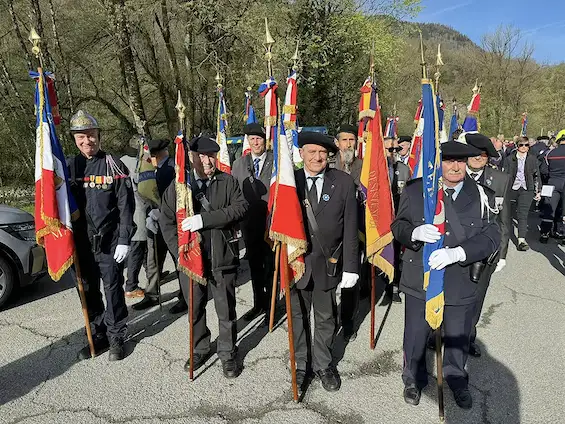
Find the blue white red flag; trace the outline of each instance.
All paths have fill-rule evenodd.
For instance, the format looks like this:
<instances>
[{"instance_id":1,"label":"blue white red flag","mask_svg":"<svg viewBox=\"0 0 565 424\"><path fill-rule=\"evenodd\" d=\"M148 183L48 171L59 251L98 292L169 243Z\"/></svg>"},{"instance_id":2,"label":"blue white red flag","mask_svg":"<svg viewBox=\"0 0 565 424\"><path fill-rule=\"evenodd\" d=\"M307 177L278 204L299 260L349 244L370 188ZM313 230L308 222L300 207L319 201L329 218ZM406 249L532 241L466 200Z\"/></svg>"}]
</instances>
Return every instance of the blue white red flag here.
<instances>
[{"instance_id":1,"label":"blue white red flag","mask_svg":"<svg viewBox=\"0 0 565 424\"><path fill-rule=\"evenodd\" d=\"M245 94L246 99L245 103L245 107L244 120L246 124L250 124L257 123L255 112L254 108L252 104L251 94L248 90ZM248 139L248 137L245 133L243 142L242 155L248 154L251 150Z\"/></svg>"},{"instance_id":2,"label":"blue white red flag","mask_svg":"<svg viewBox=\"0 0 565 424\"><path fill-rule=\"evenodd\" d=\"M423 115L424 123L422 145L422 172L422 178L424 201L424 216L425 224L432 224L437 227L442 235L436 243L425 243L423 250L424 283L423 288L426 292L426 320L432 329L438 328L442 324L444 305L444 270L432 270L429 265L429 259L432 252L443 247L443 243L445 231L445 215L443 199L441 152L440 147L439 135L436 129L436 123L439 118L437 105L434 101L433 87L429 79L423 79L422 83Z\"/></svg>"},{"instance_id":3,"label":"blue white red flag","mask_svg":"<svg viewBox=\"0 0 565 424\"><path fill-rule=\"evenodd\" d=\"M36 121L35 187L35 226L37 243L45 248L49 275L57 282L72 264L74 259L75 246L73 237L71 217L79 211L70 190L68 170L62 148L57 136L52 107L53 101L49 99L48 88L48 80L52 78L52 74L44 73L40 67L38 71L29 73L36 81L35 99Z\"/></svg>"},{"instance_id":4,"label":"blue white red flag","mask_svg":"<svg viewBox=\"0 0 565 424\"><path fill-rule=\"evenodd\" d=\"M216 140L220 148L218 155L218 169L223 172L231 174L231 166L227 144L227 110L222 86L218 86L218 106L217 129L217 136Z\"/></svg>"}]
</instances>

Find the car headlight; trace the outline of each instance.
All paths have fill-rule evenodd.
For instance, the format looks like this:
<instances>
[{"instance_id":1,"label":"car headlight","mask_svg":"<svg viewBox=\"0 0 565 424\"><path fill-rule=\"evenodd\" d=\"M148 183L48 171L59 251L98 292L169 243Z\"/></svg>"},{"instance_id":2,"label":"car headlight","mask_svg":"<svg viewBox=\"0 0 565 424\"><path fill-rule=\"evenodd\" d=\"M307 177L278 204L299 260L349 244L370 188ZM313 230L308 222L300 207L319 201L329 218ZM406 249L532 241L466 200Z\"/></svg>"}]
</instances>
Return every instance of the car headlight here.
<instances>
[{"instance_id":1,"label":"car headlight","mask_svg":"<svg viewBox=\"0 0 565 424\"><path fill-rule=\"evenodd\" d=\"M14 237L21 240L33 242L36 241L35 232L35 226L34 222L24 222L26 223L21 223L1 225L0 228L4 230Z\"/></svg>"}]
</instances>

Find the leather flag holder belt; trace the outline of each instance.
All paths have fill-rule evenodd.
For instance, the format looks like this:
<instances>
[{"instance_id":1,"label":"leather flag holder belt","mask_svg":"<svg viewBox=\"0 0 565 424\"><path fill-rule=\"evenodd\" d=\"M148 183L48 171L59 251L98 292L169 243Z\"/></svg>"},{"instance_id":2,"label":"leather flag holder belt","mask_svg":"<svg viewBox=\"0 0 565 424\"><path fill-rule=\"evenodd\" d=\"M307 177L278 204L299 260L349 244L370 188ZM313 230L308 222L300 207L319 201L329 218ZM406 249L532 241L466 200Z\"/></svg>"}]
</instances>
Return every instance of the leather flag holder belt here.
<instances>
[{"instance_id":1,"label":"leather flag holder belt","mask_svg":"<svg viewBox=\"0 0 565 424\"><path fill-rule=\"evenodd\" d=\"M231 235L233 234L229 234L226 237L226 231L220 228L220 232L224 240L231 252L234 257L239 258L239 254L234 253L239 252L234 250L233 245L238 242L238 238ZM210 203L204 194L201 192L196 194L196 198L206 212L210 212L213 210Z\"/></svg>"},{"instance_id":2,"label":"leather flag holder belt","mask_svg":"<svg viewBox=\"0 0 565 424\"><path fill-rule=\"evenodd\" d=\"M319 245L326 260L326 269L328 277L335 277L337 273L337 267L342 251L343 241L341 241L337 248L331 254L325 244L324 240L317 223L316 218L309 201L306 198L305 202L307 218L312 229L314 237Z\"/></svg>"}]
</instances>

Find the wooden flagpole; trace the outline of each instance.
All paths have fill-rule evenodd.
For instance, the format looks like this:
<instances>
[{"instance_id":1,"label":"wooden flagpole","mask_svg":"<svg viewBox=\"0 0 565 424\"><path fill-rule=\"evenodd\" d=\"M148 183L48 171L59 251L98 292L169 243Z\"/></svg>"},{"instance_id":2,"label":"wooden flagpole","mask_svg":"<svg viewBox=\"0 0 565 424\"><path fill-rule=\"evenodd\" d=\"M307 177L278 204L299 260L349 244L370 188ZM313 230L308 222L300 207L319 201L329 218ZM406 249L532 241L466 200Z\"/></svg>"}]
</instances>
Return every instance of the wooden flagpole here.
<instances>
[{"instance_id":1,"label":"wooden flagpole","mask_svg":"<svg viewBox=\"0 0 565 424\"><path fill-rule=\"evenodd\" d=\"M281 248L280 260L281 266L280 264L281 283L284 287L287 318L290 363L293 397L294 401L298 403L298 391L296 370L295 349L294 344L293 329L292 312L290 294L290 285L289 270L287 246L284 242Z\"/></svg>"},{"instance_id":2,"label":"wooden flagpole","mask_svg":"<svg viewBox=\"0 0 565 424\"><path fill-rule=\"evenodd\" d=\"M280 242L277 242L275 249L275 268L273 276L272 286L271 301L270 307L269 330L270 334L272 332L274 325L275 308L276 302L276 297L278 286L278 278L280 258Z\"/></svg>"},{"instance_id":3,"label":"wooden flagpole","mask_svg":"<svg viewBox=\"0 0 565 424\"><path fill-rule=\"evenodd\" d=\"M83 314L88 342L90 350L91 358L94 358L96 355L88 313L88 309L86 301L84 286L82 282L82 278L78 256L76 250L76 244L75 246L73 256L73 261L75 269L75 275ZM33 27L30 32L29 40L32 42L33 46L32 50L41 65L38 68L38 72L40 80L39 95L42 98L44 103L50 100L44 96L44 90L42 81L44 77L43 72L43 60L41 50L41 38ZM39 109L36 113L43 113Z\"/></svg>"}]
</instances>

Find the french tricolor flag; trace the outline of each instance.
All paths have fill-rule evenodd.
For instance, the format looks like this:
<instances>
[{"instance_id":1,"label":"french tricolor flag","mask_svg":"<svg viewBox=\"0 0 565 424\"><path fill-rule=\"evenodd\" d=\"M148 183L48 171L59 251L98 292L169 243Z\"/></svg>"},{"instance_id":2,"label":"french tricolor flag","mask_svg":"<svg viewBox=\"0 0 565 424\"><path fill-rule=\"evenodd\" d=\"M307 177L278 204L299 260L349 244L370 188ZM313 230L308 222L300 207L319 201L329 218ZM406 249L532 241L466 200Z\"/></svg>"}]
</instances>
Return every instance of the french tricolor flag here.
<instances>
[{"instance_id":1,"label":"french tricolor flag","mask_svg":"<svg viewBox=\"0 0 565 424\"><path fill-rule=\"evenodd\" d=\"M281 123L280 127L275 133L273 144L274 161L270 187L269 210L271 218L269 236L271 240L280 242L286 245L286 254L288 258L288 264L291 269L292 280L296 281L301 278L304 273L305 267L303 256L306 251L307 243L302 212L296 188L292 154L286 138L284 124ZM281 291L284 290L283 283L285 279L281 279ZM285 261L281 260L281 272Z\"/></svg>"},{"instance_id":2,"label":"french tricolor flag","mask_svg":"<svg viewBox=\"0 0 565 424\"><path fill-rule=\"evenodd\" d=\"M45 248L49 274L53 280L58 281L73 262L75 248L72 230L71 216L79 212L70 191L68 172L64 155L56 133L54 120L47 87L48 81L53 76L43 72L40 67L38 71L29 73L36 81L35 101L36 113L36 144L35 167L35 222L37 243Z\"/></svg>"},{"instance_id":3,"label":"french tricolor flag","mask_svg":"<svg viewBox=\"0 0 565 424\"><path fill-rule=\"evenodd\" d=\"M251 94L249 90L245 94L246 99L245 106L245 110L244 119L247 125L257 123L255 112L251 102ZM245 134L243 143L242 152L243 157L251 152L251 150L247 134Z\"/></svg>"}]
</instances>

